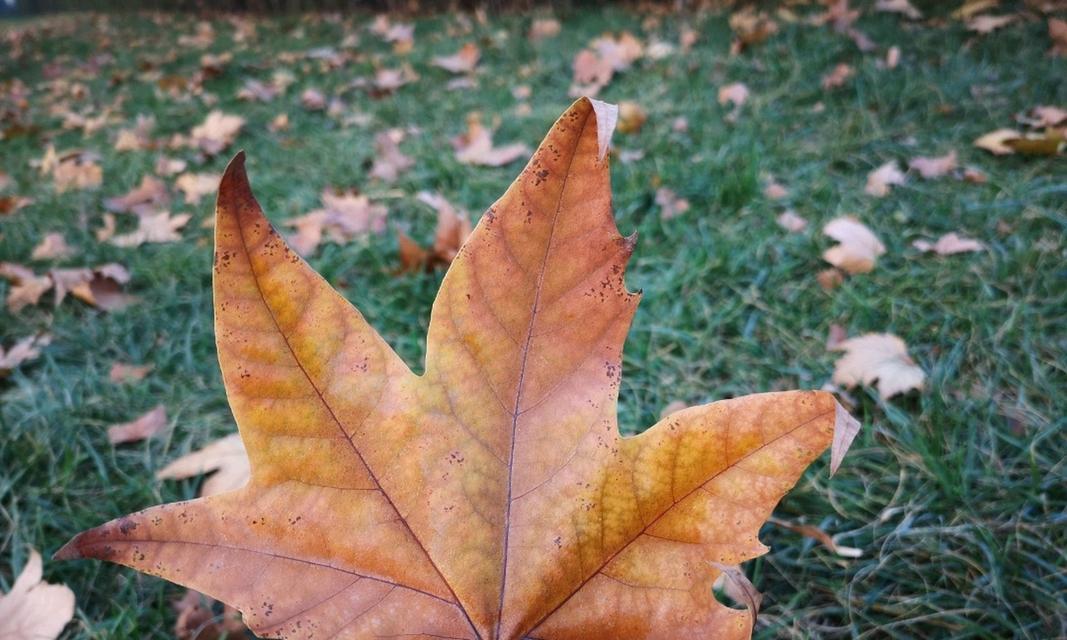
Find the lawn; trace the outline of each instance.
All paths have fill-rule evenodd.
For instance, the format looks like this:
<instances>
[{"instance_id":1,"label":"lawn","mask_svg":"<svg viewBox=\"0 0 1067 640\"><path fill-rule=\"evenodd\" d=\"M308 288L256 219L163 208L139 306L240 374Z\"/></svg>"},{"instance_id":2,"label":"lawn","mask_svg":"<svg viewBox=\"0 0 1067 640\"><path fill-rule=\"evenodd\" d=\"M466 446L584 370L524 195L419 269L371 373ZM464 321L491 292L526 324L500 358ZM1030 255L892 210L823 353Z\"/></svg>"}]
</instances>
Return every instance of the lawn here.
<instances>
[{"instance_id":1,"label":"lawn","mask_svg":"<svg viewBox=\"0 0 1067 640\"><path fill-rule=\"evenodd\" d=\"M33 198L31 204L0 218L0 260L45 269L119 263L128 268L133 305L108 313L69 298L53 309L51 295L15 313L0 309L0 345L40 331L52 335L50 346L0 380L0 587L6 592L32 546L45 554L45 577L73 588L78 612L63 638L170 638L178 587L118 566L89 561L50 563L48 556L78 531L149 505L197 496L199 480L157 482L153 474L168 462L234 430L215 356L211 306L212 196L187 206L178 195L171 210L192 215L180 241L124 248L97 241L106 199L126 193L155 169L160 154L189 160L190 170L220 173L232 153L244 148L256 197L276 224L316 208L324 188L356 188L388 208L387 230L342 244L324 243L308 261L352 301L411 366L421 369L429 311L443 272L397 274L397 230L429 243L436 217L415 195L435 190L466 211L483 212L513 180L523 160L498 168L460 164L449 143L477 110L499 143L536 144L568 104L574 55L605 30L673 43L676 51L657 60L645 55L598 94L604 101L636 101L649 116L638 133L616 133L612 174L616 222L639 239L626 282L645 293L626 346L619 412L626 433L643 430L672 401L694 404L761 391L823 387L840 355L825 349L829 327L898 335L927 376L925 388L883 400L872 387L850 390L863 430L837 476L829 479L824 456L775 510L777 518L817 526L863 555L847 559L788 529L768 523L760 534L772 552L744 566L765 597L758 637L1042 638L1067 637L1067 370L1067 165L1062 157L994 156L971 143L1037 105L1067 106L1067 63L1050 55L1046 21L1029 12L990 34L971 33L945 9L921 22L867 9L856 23L879 47L866 54L832 28L779 19L780 32L734 56L727 12L648 14L617 8L562 12L562 33L536 43L527 38L531 15L416 17L413 50L402 55L368 29L373 15L253 18L254 36L238 38L238 23L224 16L207 17L215 36L191 43L200 18L186 15L72 14L0 23L6 140L0 140L0 168L12 181L3 193ZM142 114L156 116L155 140L187 133L215 108L247 119L231 147L204 159L188 148L115 152L115 134ZM851 213L874 231L888 249L873 270L825 291L816 280L831 240L820 233L826 221ZM881 199L864 193L868 173L886 162L951 152L988 178L980 185L949 176L925 181L913 172ZM98 188L60 192L34 166L49 145L96 151L104 178ZM370 178L375 133L394 127L409 129L400 149L416 162L392 184ZM162 402L172 428L144 442L111 446L105 427L132 419ZM448 90L450 74L429 64L434 56L452 54L466 41L482 48L475 87ZM160 88L160 78L193 76L204 53L233 53L200 95L175 97ZM236 95L247 79L267 80L282 67L295 75L294 85L271 102L242 102ZM948 256L922 253L911 242L954 231L983 242L985 250ZM98 130L66 129L53 106L69 100L73 82L85 89L74 108L111 116ZM420 78L384 96L350 84L406 61ZM64 260L32 261L32 249L53 230L61 232L75 253ZM340 116L303 108L299 95L310 86L344 101ZM115 361L154 365L142 381L115 385L108 374ZM735 115L716 100L720 86L743 81L751 95ZM665 220L654 197L661 186L690 201L689 211ZM350 52L343 67L330 69L305 54L322 46ZM823 89L822 78L841 62L856 72L839 88ZM809 221L805 230L790 234L775 221L787 207ZM690 52L676 50L683 26L700 34ZM883 55L891 44L901 47L900 65L887 70ZM770 176L789 190L782 200L764 194ZM21 108L11 82L18 79L30 92ZM267 127L282 112L289 115L288 131ZM85 68L87 58L102 53L98 68Z\"/></svg>"}]
</instances>

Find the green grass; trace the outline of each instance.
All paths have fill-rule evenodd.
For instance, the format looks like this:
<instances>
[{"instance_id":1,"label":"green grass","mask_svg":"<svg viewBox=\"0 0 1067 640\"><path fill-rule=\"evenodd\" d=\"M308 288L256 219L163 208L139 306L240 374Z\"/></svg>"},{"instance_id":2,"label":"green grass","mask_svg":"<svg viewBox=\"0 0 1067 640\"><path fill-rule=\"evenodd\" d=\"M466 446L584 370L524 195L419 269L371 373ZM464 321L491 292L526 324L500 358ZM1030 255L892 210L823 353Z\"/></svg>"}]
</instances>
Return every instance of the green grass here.
<instances>
[{"instance_id":1,"label":"green grass","mask_svg":"<svg viewBox=\"0 0 1067 640\"><path fill-rule=\"evenodd\" d=\"M412 64L422 79L379 101L349 91L345 103L370 117L370 125L348 127L299 107L299 92L310 85L330 93L381 64L397 65L390 48L362 28L370 20L264 19L252 44L233 47L231 24L217 18L214 52L233 50L234 61L204 88L219 97L218 107L249 120L235 146L198 169L220 172L230 152L244 147L256 195L275 222L308 211L326 186L359 187L390 205L390 232L344 246L327 245L309 261L354 302L408 362L420 368L429 311L441 274L394 277L396 228L428 240L434 216L412 198L419 189L437 190L468 210L482 211L507 187L520 165L494 169L460 166L447 146L472 109L500 119L497 141L536 143L567 104L571 57L594 36L613 28L674 41L683 19L703 34L691 54L641 62L616 78L600 97L641 102L651 117L639 134L615 136L619 149L645 151L643 160L613 165L614 201L620 229L641 234L627 282L646 293L626 346L619 419L628 432L645 427L672 399L695 403L759 391L819 387L830 378L834 356L823 348L830 323L841 323L850 333L891 332L901 336L929 377L926 390L883 402L869 388L854 391L864 429L838 476L828 479L825 459L816 464L777 509L778 516L817 525L865 553L858 559L842 559L794 533L767 525L760 535L773 551L745 567L766 597L759 637L1046 638L1067 636L1067 494L1064 461L1067 457L1067 267L1067 166L1062 158L993 157L969 145L979 134L1013 124L1012 115L1038 104L1067 105L1064 61L1046 57L1045 22L1025 20L978 39L956 22L910 27L891 15L871 13L857 24L883 47L898 43L905 54L898 70L887 71L828 29L792 24L760 48L729 58L726 15L667 16L650 32L642 31L643 15L618 10L568 13L562 35L537 45L525 40L529 16L498 16L464 36L447 36L456 18L418 18ZM197 206L182 243L121 249L94 241L106 197L124 193L153 169L156 152L114 153L109 140L140 113L157 115L157 138L187 132L209 111L200 101L174 102L137 78L139 63L156 59L167 73L191 74L202 51L177 47L177 34L192 32L192 17L78 16L1 27L34 29L17 60L3 44L0 79L20 78L33 89L28 118L40 132L0 142L0 166L35 203L0 222L0 260L30 263L30 251L44 233L59 229L79 252L69 266L119 261L130 268L139 303L120 313L102 313L73 301L0 314L0 342L45 329L55 337L43 356L0 381L0 585L6 590L31 545L48 555L79 530L151 504L196 496L197 482L159 483L152 476L163 464L233 429L215 358L211 321L209 199ZM46 563L46 578L72 586L79 610L66 638L171 638L173 585L116 566L87 562ZM125 93L116 123L91 136L63 130L48 110L43 65L73 69L84 56L104 50L116 58L99 73L82 78L98 108ZM814 281L829 240L818 233L823 223L844 212L858 215L889 247L876 269L826 294ZM360 32L359 59L334 73L293 62L298 83L271 105L240 103L234 93L246 77L268 79L280 53L338 44L347 31ZM862 193L867 172L886 161L950 151L989 176L985 185L914 177L882 200ZM101 152L105 181L98 191L58 193L29 166L50 139L58 148L85 147ZM375 185L368 178L375 131L410 124L421 130L401 146L419 162L393 186ZM114 448L106 442L105 425L130 419L160 402L166 404L174 429L151 441ZM478 90L445 91L446 74L427 63L475 38L484 50ZM918 254L910 242L955 230L986 242L989 251L946 258ZM765 171L790 188L787 204L811 222L803 234L786 234L774 222L782 206L761 195ZM734 124L715 100L718 85L745 81L754 94ZM689 213L663 222L652 199L658 181L692 201ZM114 360L153 363L157 369L141 383L117 387L106 380ZM857 76L842 89L824 93L819 79L839 61L854 65ZM532 87L531 114L516 118L511 88L520 82ZM279 112L290 113L292 131L275 135L265 125ZM677 116L688 118L688 134L671 131ZM114 72L129 73L124 83L108 85Z\"/></svg>"}]
</instances>

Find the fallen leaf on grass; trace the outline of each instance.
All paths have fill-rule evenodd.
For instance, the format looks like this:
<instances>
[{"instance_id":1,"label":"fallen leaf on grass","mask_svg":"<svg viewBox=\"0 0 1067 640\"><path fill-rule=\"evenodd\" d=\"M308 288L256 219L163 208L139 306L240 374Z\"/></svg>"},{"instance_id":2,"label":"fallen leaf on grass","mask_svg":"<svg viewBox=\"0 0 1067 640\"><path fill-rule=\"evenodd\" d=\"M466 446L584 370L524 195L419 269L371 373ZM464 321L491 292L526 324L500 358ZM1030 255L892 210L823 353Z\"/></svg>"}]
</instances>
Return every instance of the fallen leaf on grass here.
<instances>
[{"instance_id":1,"label":"fallen leaf on grass","mask_svg":"<svg viewBox=\"0 0 1067 640\"><path fill-rule=\"evenodd\" d=\"M738 55L748 48L762 43L778 32L779 28L777 23L764 12L758 12L751 6L747 6L731 15L729 21L729 25L734 34L734 38L731 43L730 50L730 55Z\"/></svg>"},{"instance_id":2,"label":"fallen leaf on grass","mask_svg":"<svg viewBox=\"0 0 1067 640\"><path fill-rule=\"evenodd\" d=\"M33 270L21 265L13 263L0 263L0 276L10 283L6 303L9 313L17 313L26 306L37 304L43 294L52 288L53 284L51 277L36 275Z\"/></svg>"},{"instance_id":3,"label":"fallen leaf on grass","mask_svg":"<svg viewBox=\"0 0 1067 640\"><path fill-rule=\"evenodd\" d=\"M468 131L464 134L453 138L452 142L457 160L464 164L469 164L499 167L510 163L529 153L529 149L524 143L515 143L499 147L494 147L490 130L482 125L480 115L476 113L468 114L467 121Z\"/></svg>"},{"instance_id":4,"label":"fallen leaf on grass","mask_svg":"<svg viewBox=\"0 0 1067 640\"><path fill-rule=\"evenodd\" d=\"M828 74L824 75L821 81L821 85L824 90L828 90L842 86L855 74L854 70L850 65L843 63L838 63Z\"/></svg>"},{"instance_id":5,"label":"fallen leaf on grass","mask_svg":"<svg viewBox=\"0 0 1067 640\"><path fill-rule=\"evenodd\" d=\"M139 381L154 369L154 365L149 364L145 365L136 365L119 362L114 362L111 367L109 373L109 379L112 383L121 384Z\"/></svg>"},{"instance_id":6,"label":"fallen leaf on grass","mask_svg":"<svg viewBox=\"0 0 1067 640\"><path fill-rule=\"evenodd\" d=\"M823 258L832 265L851 274L867 273L873 270L878 258L886 252L885 247L873 232L854 217L846 216L834 219L824 227L823 233L839 242L839 244L823 252Z\"/></svg>"},{"instance_id":7,"label":"fallen leaf on grass","mask_svg":"<svg viewBox=\"0 0 1067 640\"><path fill-rule=\"evenodd\" d=\"M42 582L43 566L40 554L35 550L31 550L29 558L8 593L0 595L0 638L7 640L55 640L74 616L75 594L65 585Z\"/></svg>"},{"instance_id":8,"label":"fallen leaf on grass","mask_svg":"<svg viewBox=\"0 0 1067 640\"><path fill-rule=\"evenodd\" d=\"M90 156L80 155L73 158L60 161L52 172L56 191L62 193L74 189L80 190L93 189L101 184L103 175L101 167Z\"/></svg>"},{"instance_id":9,"label":"fallen leaf on grass","mask_svg":"<svg viewBox=\"0 0 1067 640\"><path fill-rule=\"evenodd\" d=\"M54 305L58 306L65 298L68 293L87 304L106 311L118 311L136 301L135 297L124 292L124 286L131 279L128 272L122 265L110 263L95 268L69 269L53 269L48 273L54 285Z\"/></svg>"},{"instance_id":10,"label":"fallen leaf on grass","mask_svg":"<svg viewBox=\"0 0 1067 640\"><path fill-rule=\"evenodd\" d=\"M152 437L162 431L167 425L166 408L161 404L130 422L112 425L107 431L109 441L112 445L139 441Z\"/></svg>"},{"instance_id":11,"label":"fallen leaf on grass","mask_svg":"<svg viewBox=\"0 0 1067 640\"><path fill-rule=\"evenodd\" d=\"M34 260L60 260L69 258L75 255L75 250L67 244L63 235L57 232L52 232L46 234L38 244L32 249L31 258Z\"/></svg>"},{"instance_id":12,"label":"fallen leaf on grass","mask_svg":"<svg viewBox=\"0 0 1067 640\"><path fill-rule=\"evenodd\" d=\"M768 523L784 528L817 541L833 553L839 556L847 558L857 558L862 557L863 551L857 548L839 545L834 541L833 537L821 529L811 525L800 524L773 516L768 519Z\"/></svg>"},{"instance_id":13,"label":"fallen leaf on grass","mask_svg":"<svg viewBox=\"0 0 1067 640\"><path fill-rule=\"evenodd\" d=\"M922 389L925 377L923 370L908 356L906 344L897 336L890 334L876 334L871 333L845 340L832 350L846 352L836 363L832 379L834 383L848 387L852 387L860 384L869 385L877 383L877 388L882 399L888 399L895 395L914 389Z\"/></svg>"},{"instance_id":14,"label":"fallen leaf on grass","mask_svg":"<svg viewBox=\"0 0 1067 640\"><path fill-rule=\"evenodd\" d=\"M473 72L480 58L481 51L476 44L468 42L463 45L456 53L448 56L437 56L433 58L432 64L455 74L468 73Z\"/></svg>"},{"instance_id":15,"label":"fallen leaf on grass","mask_svg":"<svg viewBox=\"0 0 1067 640\"><path fill-rule=\"evenodd\" d=\"M385 228L387 209L382 205L371 202L367 196L350 191L338 193L328 189L322 193L323 207L312 211L302 216L285 221L285 225L296 229L296 233L288 239L300 255L311 255L322 241L324 233L333 242L341 244L372 233L381 233Z\"/></svg>"},{"instance_id":16,"label":"fallen leaf on grass","mask_svg":"<svg viewBox=\"0 0 1067 640\"><path fill-rule=\"evenodd\" d=\"M189 204L198 204L203 196L213 194L217 189L220 177L216 174L206 173L182 173L175 181L175 188L182 192L186 203Z\"/></svg>"},{"instance_id":17,"label":"fallen leaf on grass","mask_svg":"<svg viewBox=\"0 0 1067 640\"><path fill-rule=\"evenodd\" d=\"M1067 109L1054 106L1043 105L1034 107L1027 112L1016 116L1016 120L1031 127L1035 128L1056 127L1062 125L1067 125Z\"/></svg>"},{"instance_id":18,"label":"fallen leaf on grass","mask_svg":"<svg viewBox=\"0 0 1067 640\"><path fill-rule=\"evenodd\" d=\"M325 109L327 101L325 95L320 91L314 88L307 88L301 94L300 99L302 107L309 111L320 111Z\"/></svg>"},{"instance_id":19,"label":"fallen leaf on grass","mask_svg":"<svg viewBox=\"0 0 1067 640\"><path fill-rule=\"evenodd\" d=\"M889 193L891 185L903 185L906 181L906 176L901 170L896 160L890 160L868 174L865 190L866 194L876 197L885 197Z\"/></svg>"},{"instance_id":20,"label":"fallen leaf on grass","mask_svg":"<svg viewBox=\"0 0 1067 640\"><path fill-rule=\"evenodd\" d=\"M921 251L926 252L932 251L942 256L960 253L981 251L985 249L985 245L976 240L962 237L953 231L942 236L934 243L924 240L917 240L912 243L915 248Z\"/></svg>"},{"instance_id":21,"label":"fallen leaf on grass","mask_svg":"<svg viewBox=\"0 0 1067 640\"><path fill-rule=\"evenodd\" d=\"M745 104L750 94L748 87L744 83L736 82L719 87L717 98L719 104L723 106L730 105L734 107L735 111Z\"/></svg>"},{"instance_id":22,"label":"fallen leaf on grass","mask_svg":"<svg viewBox=\"0 0 1067 640\"><path fill-rule=\"evenodd\" d=\"M172 604L177 614L174 629L175 637L179 640L217 640L224 638L234 639L244 637L247 629L238 611L226 605L221 615L216 615L214 608L217 601L210 597L192 590L187 590L184 596Z\"/></svg>"},{"instance_id":23,"label":"fallen leaf on grass","mask_svg":"<svg viewBox=\"0 0 1067 640\"><path fill-rule=\"evenodd\" d=\"M831 445L841 415L832 395L817 391L762 393L685 409L636 436L621 437L615 418L624 340L639 298L624 287L624 268L636 244L618 233L612 217L607 149L614 117L612 106L582 99L561 116L523 173L483 217L444 277L429 323L425 365L416 376L355 309L286 246L253 199L240 153L225 172L218 197L214 278L216 333L224 384L255 474L237 491L141 511L78 535L58 552L56 558L100 557L211 593L242 611L249 628L262 637L292 636L311 628L351 637L411 635L462 638L640 637L648 634L651 619L676 628L661 631L730 639L750 637L753 614L734 610L703 596L723 570L708 563L736 564L767 552L757 538L760 526L809 464Z\"/></svg>"},{"instance_id":24,"label":"fallen leaf on grass","mask_svg":"<svg viewBox=\"0 0 1067 640\"><path fill-rule=\"evenodd\" d=\"M414 164L414 159L402 153L398 145L404 138L403 130L394 128L380 133L375 136L375 144L376 154L370 174L372 178L377 178L386 182L393 182L404 172L411 168Z\"/></svg>"},{"instance_id":25,"label":"fallen leaf on grass","mask_svg":"<svg viewBox=\"0 0 1067 640\"><path fill-rule=\"evenodd\" d=\"M540 18L533 21L526 37L532 42L539 42L545 39L554 37L560 33L561 29L561 25L559 21L553 18Z\"/></svg>"},{"instance_id":26,"label":"fallen leaf on grass","mask_svg":"<svg viewBox=\"0 0 1067 640\"><path fill-rule=\"evenodd\" d=\"M877 0L875 4L875 10L881 12L888 12L899 13L914 21L922 18L921 12L917 9L907 0Z\"/></svg>"},{"instance_id":27,"label":"fallen leaf on grass","mask_svg":"<svg viewBox=\"0 0 1067 640\"><path fill-rule=\"evenodd\" d=\"M579 52L573 60L573 83L570 90L570 95L595 95L610 82L615 73L626 70L643 55L643 47L639 40L628 32L623 32L617 37L610 35L601 36L591 42L589 47Z\"/></svg>"},{"instance_id":28,"label":"fallen leaf on grass","mask_svg":"<svg viewBox=\"0 0 1067 640\"><path fill-rule=\"evenodd\" d=\"M943 156L935 157L917 157L909 161L909 167L919 172L924 179L931 179L944 176L956 170L957 166L957 152L954 150Z\"/></svg>"},{"instance_id":29,"label":"fallen leaf on grass","mask_svg":"<svg viewBox=\"0 0 1067 640\"><path fill-rule=\"evenodd\" d=\"M690 204L687 199L678 197L673 190L665 187L661 187L656 191L655 198L655 202L660 208L660 216L662 220L670 220L684 213L690 209Z\"/></svg>"},{"instance_id":30,"label":"fallen leaf on grass","mask_svg":"<svg viewBox=\"0 0 1067 640\"><path fill-rule=\"evenodd\" d=\"M1052 46L1047 53L1050 57L1067 57L1067 20L1051 17L1049 16L1047 26L1048 34L1052 42Z\"/></svg>"},{"instance_id":31,"label":"fallen leaf on grass","mask_svg":"<svg viewBox=\"0 0 1067 640\"><path fill-rule=\"evenodd\" d=\"M891 70L896 68L900 62L901 50L899 47L894 45L890 47L887 51L884 63L885 68Z\"/></svg>"},{"instance_id":32,"label":"fallen leaf on grass","mask_svg":"<svg viewBox=\"0 0 1067 640\"><path fill-rule=\"evenodd\" d=\"M763 192L766 197L773 200L780 200L789 196L789 191L772 177L771 176L765 186Z\"/></svg>"},{"instance_id":33,"label":"fallen leaf on grass","mask_svg":"<svg viewBox=\"0 0 1067 640\"><path fill-rule=\"evenodd\" d=\"M1052 156L1060 154L1067 146L1067 129L1061 130L1049 127L1043 132L1028 133L1016 138L1005 139L1003 144L1016 153L1032 156Z\"/></svg>"},{"instance_id":34,"label":"fallen leaf on grass","mask_svg":"<svg viewBox=\"0 0 1067 640\"><path fill-rule=\"evenodd\" d=\"M374 88L381 94L388 94L405 85L418 79L418 76L410 66L405 65L398 69L390 69L384 68L376 71L373 81Z\"/></svg>"},{"instance_id":35,"label":"fallen leaf on grass","mask_svg":"<svg viewBox=\"0 0 1067 640\"><path fill-rule=\"evenodd\" d=\"M33 202L32 198L11 195L0 196L0 216L4 216L11 215Z\"/></svg>"},{"instance_id":36,"label":"fallen leaf on grass","mask_svg":"<svg viewBox=\"0 0 1067 640\"><path fill-rule=\"evenodd\" d=\"M996 155L1006 155L1014 153L1013 149L1005 143L1006 141L1019 138L1023 135L1019 132L1011 129L999 129L985 134L974 141L974 146L990 152Z\"/></svg>"},{"instance_id":37,"label":"fallen leaf on grass","mask_svg":"<svg viewBox=\"0 0 1067 640\"><path fill-rule=\"evenodd\" d=\"M51 335L44 334L29 336L17 340L6 352L0 344L0 379L5 377L23 362L39 357L41 348L49 344L51 340ZM4 625L0 621L0 629Z\"/></svg>"},{"instance_id":38,"label":"fallen leaf on grass","mask_svg":"<svg viewBox=\"0 0 1067 640\"><path fill-rule=\"evenodd\" d=\"M161 207L166 206L169 201L170 197L166 184L161 180L151 175L145 175L139 185L123 196L106 199L104 203L108 210L118 213L133 213L140 216L158 211Z\"/></svg>"},{"instance_id":39,"label":"fallen leaf on grass","mask_svg":"<svg viewBox=\"0 0 1067 640\"><path fill-rule=\"evenodd\" d=\"M151 140L151 135L156 125L155 117L150 115L138 115L135 124L132 128L125 128L118 131L113 147L116 152L129 151L139 151L153 148L156 144Z\"/></svg>"},{"instance_id":40,"label":"fallen leaf on grass","mask_svg":"<svg viewBox=\"0 0 1067 640\"><path fill-rule=\"evenodd\" d=\"M129 233L116 235L109 240L111 244L121 247L137 247L146 243L164 243L177 242L181 240L180 230L187 224L191 217L188 213L173 215L168 211L160 211L155 213L139 216L137 229Z\"/></svg>"},{"instance_id":41,"label":"fallen leaf on grass","mask_svg":"<svg viewBox=\"0 0 1067 640\"><path fill-rule=\"evenodd\" d=\"M216 110L210 112L203 123L193 128L190 137L189 145L199 149L208 155L214 155L222 151L232 144L245 123L244 118Z\"/></svg>"},{"instance_id":42,"label":"fallen leaf on grass","mask_svg":"<svg viewBox=\"0 0 1067 640\"><path fill-rule=\"evenodd\" d=\"M199 495L206 497L240 489L249 482L251 471L248 457L239 434L235 433L214 441L198 450L174 460L156 473L155 477L160 480L169 479L179 480L201 475L210 474L201 487Z\"/></svg>"},{"instance_id":43,"label":"fallen leaf on grass","mask_svg":"<svg viewBox=\"0 0 1067 640\"><path fill-rule=\"evenodd\" d=\"M403 233L399 233L401 272L431 271L439 267L449 266L472 230L467 212L460 212L439 193L421 192L417 196L418 200L434 208L438 217L431 249L424 249Z\"/></svg>"},{"instance_id":44,"label":"fallen leaf on grass","mask_svg":"<svg viewBox=\"0 0 1067 640\"><path fill-rule=\"evenodd\" d=\"M643 126L647 120L648 115L644 108L635 102L631 101L621 101L619 105L617 130L621 133L630 134L638 132Z\"/></svg>"},{"instance_id":45,"label":"fallen leaf on grass","mask_svg":"<svg viewBox=\"0 0 1067 640\"><path fill-rule=\"evenodd\" d=\"M167 177L175 175L185 171L187 164L185 160L160 156L157 160L155 166L155 172L159 175Z\"/></svg>"},{"instance_id":46,"label":"fallen leaf on grass","mask_svg":"<svg viewBox=\"0 0 1067 640\"><path fill-rule=\"evenodd\" d=\"M807 225L807 220L800 216L790 209L783 212L777 217L777 223L783 228L792 233L798 233L804 230Z\"/></svg>"},{"instance_id":47,"label":"fallen leaf on grass","mask_svg":"<svg viewBox=\"0 0 1067 640\"><path fill-rule=\"evenodd\" d=\"M1015 15L1002 15L998 16L990 15L978 15L968 20L966 24L967 29L982 34L988 34L1013 22L1015 19Z\"/></svg>"}]
</instances>

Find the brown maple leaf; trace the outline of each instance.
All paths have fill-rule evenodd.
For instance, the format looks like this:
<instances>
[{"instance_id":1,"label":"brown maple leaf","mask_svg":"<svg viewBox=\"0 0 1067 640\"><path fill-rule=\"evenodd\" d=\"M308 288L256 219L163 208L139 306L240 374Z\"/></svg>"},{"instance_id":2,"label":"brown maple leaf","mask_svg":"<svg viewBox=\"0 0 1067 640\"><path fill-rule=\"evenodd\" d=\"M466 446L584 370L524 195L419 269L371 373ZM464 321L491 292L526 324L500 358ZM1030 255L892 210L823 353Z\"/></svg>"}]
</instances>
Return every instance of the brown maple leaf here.
<instances>
[{"instance_id":1,"label":"brown maple leaf","mask_svg":"<svg viewBox=\"0 0 1067 640\"><path fill-rule=\"evenodd\" d=\"M30 556L8 593L0 595L0 638L16 640L50 640L57 638L74 615L75 605L75 594L65 585L44 582L42 559L37 551L31 549Z\"/></svg>"},{"instance_id":2,"label":"brown maple leaf","mask_svg":"<svg viewBox=\"0 0 1067 640\"><path fill-rule=\"evenodd\" d=\"M622 278L636 240L619 235L611 212L607 146L615 116L612 106L582 98L561 116L518 179L485 214L446 274L431 314L424 372L416 376L355 309L293 252L267 221L251 193L240 153L222 179L217 209L214 285L217 342L224 383L252 468L250 483L237 491L145 510L80 534L56 554L58 558L99 557L181 583L241 609L248 626L261 636L357 638L396 636L498 639L749 637L752 617L717 603L709 589L725 568L767 552L756 535L775 505L834 438L833 468L857 426L826 391L763 393L677 411L638 436L622 437L615 422L623 342L640 296L627 291Z\"/></svg>"}]
</instances>

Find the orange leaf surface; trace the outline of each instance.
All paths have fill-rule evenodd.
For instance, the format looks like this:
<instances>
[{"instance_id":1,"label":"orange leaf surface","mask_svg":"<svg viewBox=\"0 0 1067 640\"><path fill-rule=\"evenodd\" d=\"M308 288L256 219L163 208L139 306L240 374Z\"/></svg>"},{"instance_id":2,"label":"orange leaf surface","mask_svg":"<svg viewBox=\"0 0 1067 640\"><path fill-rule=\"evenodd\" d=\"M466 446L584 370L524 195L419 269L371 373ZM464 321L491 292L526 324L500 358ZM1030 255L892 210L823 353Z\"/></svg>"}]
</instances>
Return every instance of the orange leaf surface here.
<instances>
[{"instance_id":1,"label":"orange leaf surface","mask_svg":"<svg viewBox=\"0 0 1067 640\"><path fill-rule=\"evenodd\" d=\"M256 634L286 638L446 637L451 638L742 638L751 635L751 616L717 603L710 590L721 569L766 553L757 531L806 467L830 445L837 424L850 421L829 393L814 391L759 394L676 411L640 435L622 438L615 419L623 343L640 296L626 291L622 275L636 242L617 233L611 210L607 146L616 115L611 105L581 98L558 120L521 175L483 217L452 263L432 308L424 372L416 376L352 306L283 243L253 198L240 153L222 179L217 208L214 284L217 343L226 391L250 460L251 480L240 490L145 510L82 533L57 553L58 558L99 557L183 584L239 608Z\"/></svg>"}]
</instances>

